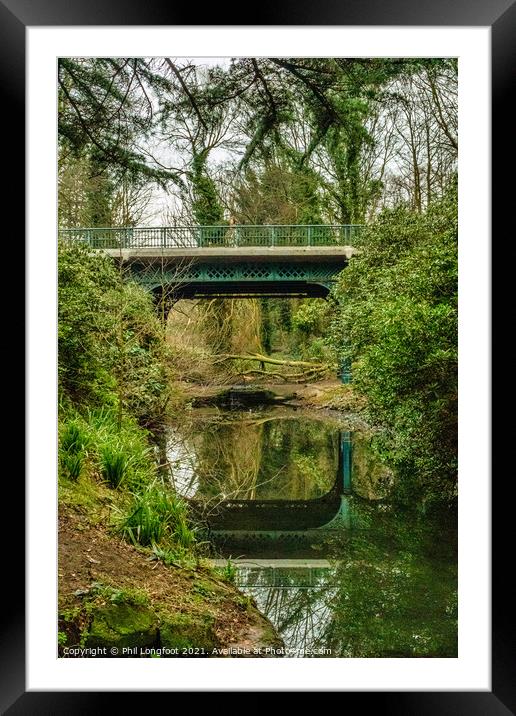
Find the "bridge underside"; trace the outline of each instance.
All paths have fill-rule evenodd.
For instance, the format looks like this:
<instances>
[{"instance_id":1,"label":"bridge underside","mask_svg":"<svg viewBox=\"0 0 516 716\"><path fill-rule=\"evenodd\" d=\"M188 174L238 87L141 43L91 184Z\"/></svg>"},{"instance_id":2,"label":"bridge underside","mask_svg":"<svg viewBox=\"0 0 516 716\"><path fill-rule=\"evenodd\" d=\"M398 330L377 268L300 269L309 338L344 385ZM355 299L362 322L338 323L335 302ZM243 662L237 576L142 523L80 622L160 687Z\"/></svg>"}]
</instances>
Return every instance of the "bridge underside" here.
<instances>
[{"instance_id":1,"label":"bridge underside","mask_svg":"<svg viewBox=\"0 0 516 716\"><path fill-rule=\"evenodd\" d=\"M207 282L199 283L193 282L186 285L179 285L175 287L167 287L172 293L172 299L217 298L248 298L265 297L302 298L306 297L317 298L326 298L330 289L329 285L308 282L296 281L240 282L224 282ZM164 294L160 287L155 287L153 291L158 299Z\"/></svg>"},{"instance_id":2,"label":"bridge underside","mask_svg":"<svg viewBox=\"0 0 516 716\"><path fill-rule=\"evenodd\" d=\"M340 256L338 260L320 262L312 260L298 261L220 261L181 263L149 263L136 260L125 264L134 279L152 291L157 299L165 297L170 300L221 297L318 297L325 298L338 274L346 264Z\"/></svg>"}]
</instances>

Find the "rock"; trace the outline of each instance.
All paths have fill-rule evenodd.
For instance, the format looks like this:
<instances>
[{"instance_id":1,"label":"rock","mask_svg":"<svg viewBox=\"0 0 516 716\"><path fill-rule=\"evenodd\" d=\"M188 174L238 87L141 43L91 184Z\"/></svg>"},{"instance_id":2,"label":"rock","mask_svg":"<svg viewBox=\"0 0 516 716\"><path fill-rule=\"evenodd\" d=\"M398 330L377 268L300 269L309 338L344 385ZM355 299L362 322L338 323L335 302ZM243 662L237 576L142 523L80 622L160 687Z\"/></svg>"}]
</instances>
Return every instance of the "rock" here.
<instances>
[{"instance_id":1,"label":"rock","mask_svg":"<svg viewBox=\"0 0 516 716\"><path fill-rule=\"evenodd\" d=\"M209 655L214 647L218 646L218 642L214 630L214 622L213 618L206 616L201 617L181 613L173 614L161 615L161 619L159 631L160 639L160 646L169 649L197 648L202 649Z\"/></svg>"},{"instance_id":2,"label":"rock","mask_svg":"<svg viewBox=\"0 0 516 716\"><path fill-rule=\"evenodd\" d=\"M115 646L119 648L128 647L154 646L157 642L158 634L158 618L151 608L123 603L96 608L93 612L93 618L85 642L85 647L108 647Z\"/></svg>"},{"instance_id":3,"label":"rock","mask_svg":"<svg viewBox=\"0 0 516 716\"><path fill-rule=\"evenodd\" d=\"M82 597L87 595L91 592L90 591L89 589L77 589L74 593L74 595L78 597Z\"/></svg>"}]
</instances>

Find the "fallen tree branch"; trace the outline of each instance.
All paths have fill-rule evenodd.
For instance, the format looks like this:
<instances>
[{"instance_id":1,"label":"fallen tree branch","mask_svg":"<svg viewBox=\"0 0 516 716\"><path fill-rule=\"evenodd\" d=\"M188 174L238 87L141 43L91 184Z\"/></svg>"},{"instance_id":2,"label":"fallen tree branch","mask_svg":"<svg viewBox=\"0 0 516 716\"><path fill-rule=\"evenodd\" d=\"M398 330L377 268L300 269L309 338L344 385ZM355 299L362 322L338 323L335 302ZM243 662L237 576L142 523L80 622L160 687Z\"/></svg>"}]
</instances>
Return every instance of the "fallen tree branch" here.
<instances>
[{"instance_id":1,"label":"fallen tree branch","mask_svg":"<svg viewBox=\"0 0 516 716\"><path fill-rule=\"evenodd\" d=\"M246 360L277 365L299 367L304 367L318 369L325 369L329 370L333 367L329 364L316 363L305 361L286 360L271 358L271 357L258 354L224 354L217 357L213 362L214 364L227 361L228 360Z\"/></svg>"}]
</instances>

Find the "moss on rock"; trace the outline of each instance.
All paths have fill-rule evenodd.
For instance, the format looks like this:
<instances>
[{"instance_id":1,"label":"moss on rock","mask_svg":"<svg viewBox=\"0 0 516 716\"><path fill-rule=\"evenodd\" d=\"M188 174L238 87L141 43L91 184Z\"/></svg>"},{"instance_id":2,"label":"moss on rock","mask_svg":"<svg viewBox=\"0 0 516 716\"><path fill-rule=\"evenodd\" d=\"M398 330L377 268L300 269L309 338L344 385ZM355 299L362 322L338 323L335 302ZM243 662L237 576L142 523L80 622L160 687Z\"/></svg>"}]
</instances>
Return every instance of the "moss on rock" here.
<instances>
[{"instance_id":1,"label":"moss on rock","mask_svg":"<svg viewBox=\"0 0 516 716\"><path fill-rule=\"evenodd\" d=\"M92 620L85 639L85 647L116 646L120 648L127 647L154 646L157 642L158 632L158 619L153 610L147 607L128 604L124 603L105 606L93 609Z\"/></svg>"},{"instance_id":2,"label":"moss on rock","mask_svg":"<svg viewBox=\"0 0 516 716\"><path fill-rule=\"evenodd\" d=\"M214 618L209 615L197 616L182 613L161 615L160 626L160 646L171 649L196 648L203 649L209 653L214 647L218 646L218 641L215 634L214 627Z\"/></svg>"}]
</instances>

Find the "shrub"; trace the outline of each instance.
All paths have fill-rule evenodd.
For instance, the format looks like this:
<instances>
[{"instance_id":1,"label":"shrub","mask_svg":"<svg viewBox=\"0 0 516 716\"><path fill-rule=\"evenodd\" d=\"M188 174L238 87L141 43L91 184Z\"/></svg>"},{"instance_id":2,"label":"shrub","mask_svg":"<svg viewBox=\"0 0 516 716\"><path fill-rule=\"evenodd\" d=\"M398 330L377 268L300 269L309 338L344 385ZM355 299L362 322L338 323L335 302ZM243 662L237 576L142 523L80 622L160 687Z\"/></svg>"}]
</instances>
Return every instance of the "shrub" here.
<instances>
[{"instance_id":1,"label":"shrub","mask_svg":"<svg viewBox=\"0 0 516 716\"><path fill-rule=\"evenodd\" d=\"M153 424L160 418L167 404L169 385L167 351L160 322L155 313L150 293L134 282L121 278L111 259L74 242L59 244L58 266L59 308L58 362L59 389L61 398L69 401L76 407L107 405L114 407L121 402L124 410L136 418L142 425Z\"/></svg>"},{"instance_id":2,"label":"shrub","mask_svg":"<svg viewBox=\"0 0 516 716\"><path fill-rule=\"evenodd\" d=\"M457 453L457 193L453 187L446 197L421 214L402 207L386 211L362 234L363 250L340 275L335 295L337 303L331 331L331 336L340 358L353 360L354 385L368 398L370 420L383 427L382 450L398 474L399 497L409 500L424 493L430 499L453 499L456 493Z\"/></svg>"}]
</instances>

